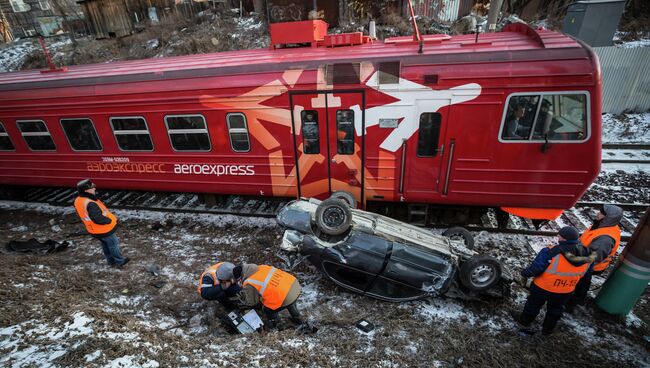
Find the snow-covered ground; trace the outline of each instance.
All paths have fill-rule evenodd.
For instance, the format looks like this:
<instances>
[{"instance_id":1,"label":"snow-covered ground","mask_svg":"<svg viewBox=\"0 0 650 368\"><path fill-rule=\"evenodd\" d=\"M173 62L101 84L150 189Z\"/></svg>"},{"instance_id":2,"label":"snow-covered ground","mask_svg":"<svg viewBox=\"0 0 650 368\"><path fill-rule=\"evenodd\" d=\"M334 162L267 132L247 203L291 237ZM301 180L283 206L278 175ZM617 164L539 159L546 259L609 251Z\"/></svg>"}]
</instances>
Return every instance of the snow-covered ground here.
<instances>
[{"instance_id":1,"label":"snow-covered ground","mask_svg":"<svg viewBox=\"0 0 650 368\"><path fill-rule=\"evenodd\" d=\"M629 48L650 47L650 32L646 32L642 34L638 34L634 37L632 37L636 39L630 40L624 40L628 34L623 32L616 32L613 38L614 44L616 47L623 48Z\"/></svg>"},{"instance_id":2,"label":"snow-covered ground","mask_svg":"<svg viewBox=\"0 0 650 368\"><path fill-rule=\"evenodd\" d=\"M33 39L19 39L1 48L0 49L0 73L19 70L23 64L25 60L30 54L38 51L42 53L42 49L37 40ZM47 44L48 52L53 56L72 41L66 38L61 40L54 39L48 40Z\"/></svg>"},{"instance_id":3,"label":"snow-covered ground","mask_svg":"<svg viewBox=\"0 0 650 368\"><path fill-rule=\"evenodd\" d=\"M650 112L645 113L616 115L610 114L602 114L602 139L603 143L629 143L650 144Z\"/></svg>"}]
</instances>

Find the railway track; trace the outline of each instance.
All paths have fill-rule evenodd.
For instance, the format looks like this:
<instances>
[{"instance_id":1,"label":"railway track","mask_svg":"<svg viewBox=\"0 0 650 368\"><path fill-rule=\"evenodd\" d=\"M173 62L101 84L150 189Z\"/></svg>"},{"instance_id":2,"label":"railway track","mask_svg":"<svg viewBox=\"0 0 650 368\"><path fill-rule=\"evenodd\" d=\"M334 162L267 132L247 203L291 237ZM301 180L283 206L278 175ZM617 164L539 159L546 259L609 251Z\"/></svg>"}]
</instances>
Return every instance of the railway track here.
<instances>
[{"instance_id":1,"label":"railway track","mask_svg":"<svg viewBox=\"0 0 650 368\"><path fill-rule=\"evenodd\" d=\"M601 161L604 164L636 164L643 165L650 164L650 152L645 152L650 150L650 145L644 144L635 144L613 143L606 143L602 145L603 151L603 157Z\"/></svg>"},{"instance_id":2,"label":"railway track","mask_svg":"<svg viewBox=\"0 0 650 368\"><path fill-rule=\"evenodd\" d=\"M627 150L650 150L650 145L648 144L644 144L624 143L605 143L601 145L603 149Z\"/></svg>"},{"instance_id":3,"label":"railway track","mask_svg":"<svg viewBox=\"0 0 650 368\"><path fill-rule=\"evenodd\" d=\"M176 193L144 192L120 190L110 190L101 192L101 200L111 209L145 210L178 213L192 213L247 216L273 218L289 199L233 196L225 196L211 204L206 204L201 195L189 193ZM528 219L510 215L506 228L497 226L496 211L490 210L481 219L481 223L463 225L471 231L484 231L496 233L515 234L538 236L554 236L561 227L569 225L574 226L581 232L589 227L603 203L599 202L578 202L576 206L564 212L560 218L537 227ZM72 205L77 192L69 188L31 188L24 191L23 201L68 207ZM621 222L623 242L628 240L649 204L623 203L613 203L624 209L624 216ZM444 227L433 225L434 228Z\"/></svg>"},{"instance_id":4,"label":"railway track","mask_svg":"<svg viewBox=\"0 0 650 368\"><path fill-rule=\"evenodd\" d=\"M614 163L625 164L650 164L650 160L627 159L626 159L603 159L601 162L604 164L610 164Z\"/></svg>"}]
</instances>

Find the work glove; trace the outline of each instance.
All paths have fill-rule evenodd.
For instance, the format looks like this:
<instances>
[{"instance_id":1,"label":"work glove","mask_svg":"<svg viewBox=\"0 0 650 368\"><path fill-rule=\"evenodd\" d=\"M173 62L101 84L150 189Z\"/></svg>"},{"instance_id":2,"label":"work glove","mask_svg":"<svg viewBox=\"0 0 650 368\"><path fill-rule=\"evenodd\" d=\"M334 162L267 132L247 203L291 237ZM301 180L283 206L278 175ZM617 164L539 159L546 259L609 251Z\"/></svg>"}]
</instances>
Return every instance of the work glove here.
<instances>
[{"instance_id":1,"label":"work glove","mask_svg":"<svg viewBox=\"0 0 650 368\"><path fill-rule=\"evenodd\" d=\"M525 276L519 276L518 279L518 283L524 288L528 289L530 288L530 284L532 281L532 279L524 277Z\"/></svg>"}]
</instances>

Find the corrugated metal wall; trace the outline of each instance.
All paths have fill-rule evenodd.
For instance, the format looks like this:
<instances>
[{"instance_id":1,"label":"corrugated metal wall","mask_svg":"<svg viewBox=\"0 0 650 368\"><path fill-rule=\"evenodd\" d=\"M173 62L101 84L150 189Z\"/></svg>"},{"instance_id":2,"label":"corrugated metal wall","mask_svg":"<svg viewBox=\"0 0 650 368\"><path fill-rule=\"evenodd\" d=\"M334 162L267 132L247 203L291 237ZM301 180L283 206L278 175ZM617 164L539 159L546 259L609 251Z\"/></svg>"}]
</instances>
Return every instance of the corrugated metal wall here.
<instances>
[{"instance_id":1,"label":"corrugated metal wall","mask_svg":"<svg viewBox=\"0 0 650 368\"><path fill-rule=\"evenodd\" d=\"M476 0L412 0L414 12L417 15L429 17L436 17L441 20L453 22L462 17L469 14Z\"/></svg>"},{"instance_id":2,"label":"corrugated metal wall","mask_svg":"<svg viewBox=\"0 0 650 368\"><path fill-rule=\"evenodd\" d=\"M603 78L603 112L614 113L620 113L625 110L640 111L650 111L650 47L629 48L605 47L594 48L600 60Z\"/></svg>"}]
</instances>

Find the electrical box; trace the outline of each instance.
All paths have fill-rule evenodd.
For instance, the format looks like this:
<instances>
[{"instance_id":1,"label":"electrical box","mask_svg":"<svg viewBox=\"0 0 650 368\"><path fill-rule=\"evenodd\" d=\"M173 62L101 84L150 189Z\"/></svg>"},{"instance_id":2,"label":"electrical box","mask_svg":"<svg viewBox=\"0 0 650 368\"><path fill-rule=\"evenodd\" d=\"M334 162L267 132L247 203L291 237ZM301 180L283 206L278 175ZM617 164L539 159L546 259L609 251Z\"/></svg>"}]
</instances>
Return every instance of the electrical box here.
<instances>
[{"instance_id":1,"label":"electrical box","mask_svg":"<svg viewBox=\"0 0 650 368\"><path fill-rule=\"evenodd\" d=\"M626 0L585 0L575 2L569 5L563 24L563 32L576 37L593 47L606 46L611 46L613 42L613 36L618 26L621 16L625 9Z\"/></svg>"},{"instance_id":2,"label":"electrical box","mask_svg":"<svg viewBox=\"0 0 650 368\"><path fill-rule=\"evenodd\" d=\"M275 48L279 45L294 44L310 43L312 47L317 47L318 42L323 40L327 34L328 24L321 20L309 20L307 21L286 22L278 23L271 23L270 28L271 48Z\"/></svg>"}]
</instances>

